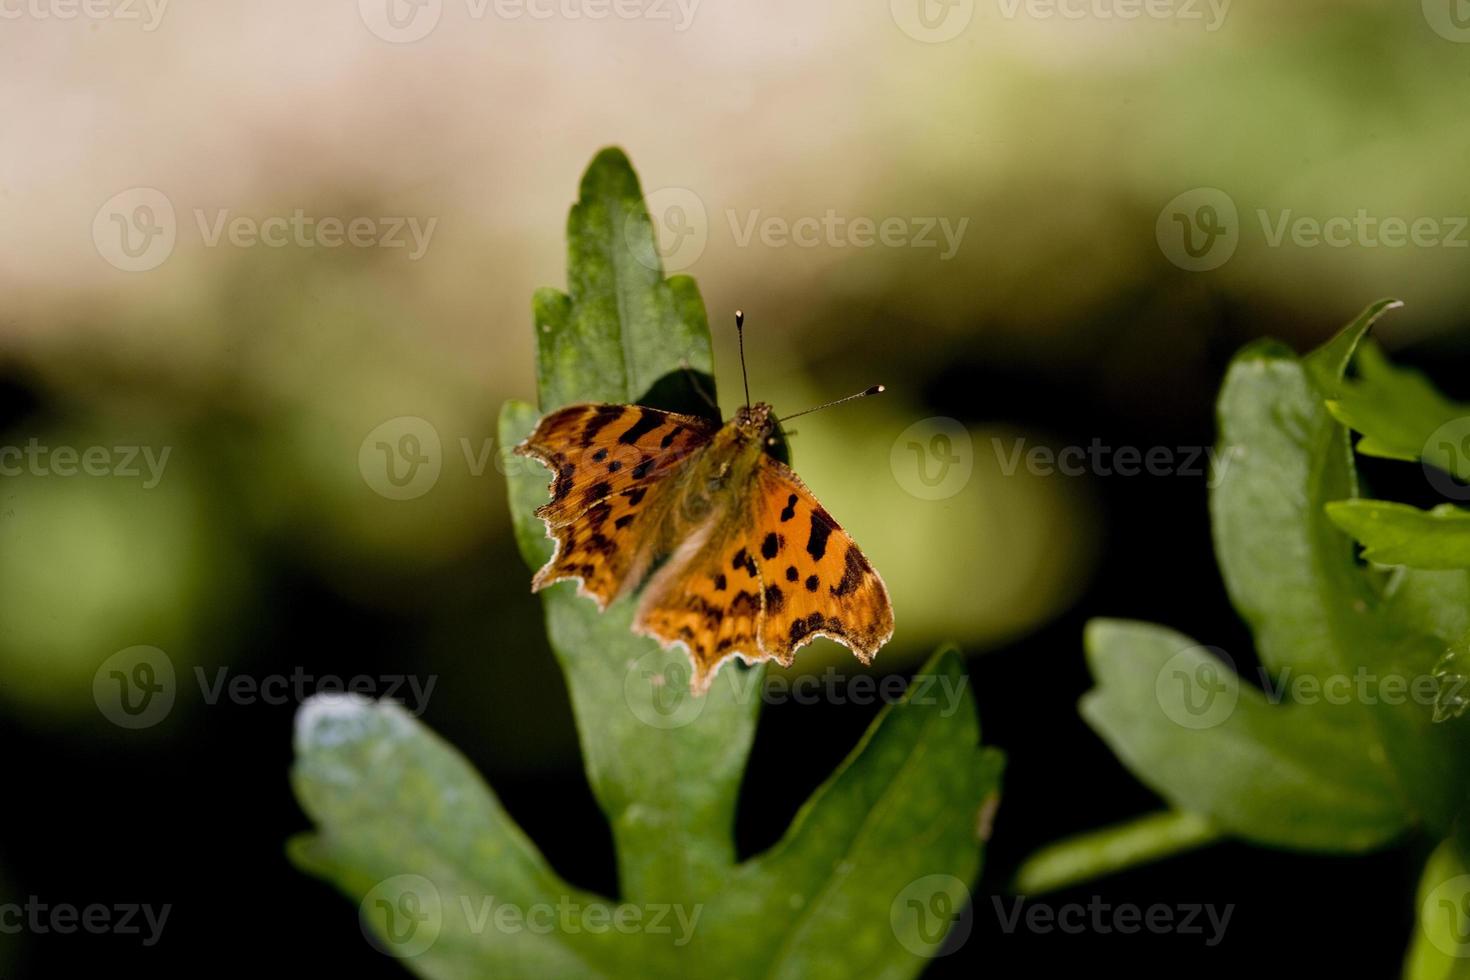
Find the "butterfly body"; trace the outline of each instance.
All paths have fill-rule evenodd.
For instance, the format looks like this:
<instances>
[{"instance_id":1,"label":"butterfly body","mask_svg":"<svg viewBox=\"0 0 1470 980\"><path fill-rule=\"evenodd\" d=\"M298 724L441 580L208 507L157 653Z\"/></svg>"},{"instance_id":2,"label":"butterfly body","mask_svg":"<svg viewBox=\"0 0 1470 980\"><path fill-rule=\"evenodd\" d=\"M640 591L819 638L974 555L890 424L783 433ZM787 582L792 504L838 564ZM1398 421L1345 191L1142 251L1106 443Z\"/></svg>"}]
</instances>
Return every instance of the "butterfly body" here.
<instances>
[{"instance_id":1,"label":"butterfly body","mask_svg":"<svg viewBox=\"0 0 1470 980\"><path fill-rule=\"evenodd\" d=\"M601 607L641 588L633 629L667 645L683 644L694 664L693 689L704 691L721 662L737 655L748 662L772 659L789 666L795 651L819 635L844 643L866 664L892 634L892 611L883 581L851 540L789 468L766 452L779 427L769 404L744 406L725 424L636 405L573 405L549 413L515 452L538 459L552 471L551 500L537 510L557 546L552 558L534 577L533 590L570 578Z\"/></svg>"}]
</instances>

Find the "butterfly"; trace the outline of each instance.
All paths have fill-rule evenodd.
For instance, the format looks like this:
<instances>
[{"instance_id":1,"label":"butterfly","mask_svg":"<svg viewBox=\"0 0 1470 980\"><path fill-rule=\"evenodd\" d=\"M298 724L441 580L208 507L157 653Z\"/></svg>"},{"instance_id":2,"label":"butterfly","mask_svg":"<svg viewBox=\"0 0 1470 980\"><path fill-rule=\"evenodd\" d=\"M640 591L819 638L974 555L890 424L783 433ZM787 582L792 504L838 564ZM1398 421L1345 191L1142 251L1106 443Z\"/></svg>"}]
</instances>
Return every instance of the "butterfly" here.
<instances>
[{"instance_id":1,"label":"butterfly","mask_svg":"<svg viewBox=\"0 0 1470 980\"><path fill-rule=\"evenodd\" d=\"M692 692L704 694L721 664L735 656L749 663L772 660L789 667L796 651L821 635L843 643L866 665L893 634L894 617L885 584L860 549L789 467L771 454L781 423L767 403L750 404L747 379L745 405L725 424L639 405L575 404L548 413L514 453L537 459L551 471L550 501L536 509L556 547L552 559L533 576L533 592L569 578L602 609L642 587L633 621L633 632L657 639L665 648L683 644L693 661ZM881 384L820 408L883 391ZM743 313L736 311L744 376Z\"/></svg>"}]
</instances>

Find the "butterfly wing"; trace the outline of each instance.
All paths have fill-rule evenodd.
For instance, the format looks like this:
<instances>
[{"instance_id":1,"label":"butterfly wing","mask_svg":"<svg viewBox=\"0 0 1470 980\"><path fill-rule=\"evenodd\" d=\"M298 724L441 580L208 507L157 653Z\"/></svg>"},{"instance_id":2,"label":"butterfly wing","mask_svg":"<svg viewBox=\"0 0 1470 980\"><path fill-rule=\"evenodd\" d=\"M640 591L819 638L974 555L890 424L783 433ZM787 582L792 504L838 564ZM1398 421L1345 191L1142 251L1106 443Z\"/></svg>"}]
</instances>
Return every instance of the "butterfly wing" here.
<instances>
[{"instance_id":1,"label":"butterfly wing","mask_svg":"<svg viewBox=\"0 0 1470 980\"><path fill-rule=\"evenodd\" d=\"M549 413L514 452L538 459L553 472L550 501L537 509L557 547L552 558L536 575L532 585L535 592L562 579L577 579L580 592L595 599L600 608L638 584L654 557L673 482L718 427L704 419L639 406L578 404Z\"/></svg>"},{"instance_id":2,"label":"butterfly wing","mask_svg":"<svg viewBox=\"0 0 1470 980\"><path fill-rule=\"evenodd\" d=\"M695 670L691 685L696 694L706 691L720 663L737 654L750 663L763 659L758 639L764 589L758 566L748 551L746 529L736 507L709 519L686 538L661 569L650 580L634 620L633 631L658 639L665 647L681 642L689 653Z\"/></svg>"},{"instance_id":3,"label":"butterfly wing","mask_svg":"<svg viewBox=\"0 0 1470 980\"><path fill-rule=\"evenodd\" d=\"M689 651L695 667L694 691L706 691L721 661L736 655L749 662L772 659L789 666L796 650L822 635L846 645L866 664L893 633L893 616L888 594L881 578L850 538L787 466L765 455L758 464L749 499L735 503L694 532L650 581L635 619L634 630L655 637L665 644L682 643Z\"/></svg>"},{"instance_id":4,"label":"butterfly wing","mask_svg":"<svg viewBox=\"0 0 1470 980\"><path fill-rule=\"evenodd\" d=\"M766 455L758 468L749 547L764 584L759 640L763 654L789 666L796 650L823 635L846 646L866 665L893 634L894 618L885 584L853 540L827 512L789 467Z\"/></svg>"}]
</instances>

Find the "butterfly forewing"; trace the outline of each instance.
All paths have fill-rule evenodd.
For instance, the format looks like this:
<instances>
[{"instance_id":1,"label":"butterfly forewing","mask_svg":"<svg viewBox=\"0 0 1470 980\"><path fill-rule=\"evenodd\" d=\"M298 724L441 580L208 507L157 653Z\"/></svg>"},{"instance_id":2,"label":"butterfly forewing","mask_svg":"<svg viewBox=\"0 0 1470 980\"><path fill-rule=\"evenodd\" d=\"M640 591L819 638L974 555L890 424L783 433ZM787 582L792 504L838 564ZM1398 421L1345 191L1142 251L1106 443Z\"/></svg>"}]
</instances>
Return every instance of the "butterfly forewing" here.
<instances>
[{"instance_id":1,"label":"butterfly forewing","mask_svg":"<svg viewBox=\"0 0 1470 980\"><path fill-rule=\"evenodd\" d=\"M654 557L675 477L705 444L716 427L704 419L639 406L617 405L571 405L548 414L515 452L541 460L553 473L550 502L537 509L557 547L553 559L537 573L532 586L537 590L563 579L578 579L581 591L594 597L601 606L637 585Z\"/></svg>"}]
</instances>

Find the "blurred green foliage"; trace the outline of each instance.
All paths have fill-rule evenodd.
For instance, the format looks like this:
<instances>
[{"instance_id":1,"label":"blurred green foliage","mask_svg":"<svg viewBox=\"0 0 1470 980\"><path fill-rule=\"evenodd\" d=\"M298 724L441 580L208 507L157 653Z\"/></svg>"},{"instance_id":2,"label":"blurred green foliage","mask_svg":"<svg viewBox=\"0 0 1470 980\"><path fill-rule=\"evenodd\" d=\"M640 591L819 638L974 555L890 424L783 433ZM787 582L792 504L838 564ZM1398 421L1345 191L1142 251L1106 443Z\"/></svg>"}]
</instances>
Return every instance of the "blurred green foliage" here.
<instances>
[{"instance_id":1,"label":"blurred green foliage","mask_svg":"<svg viewBox=\"0 0 1470 980\"><path fill-rule=\"evenodd\" d=\"M1369 328L1394 302L1372 306L1329 343L1302 359L1277 344L1256 344L1236 356L1219 400L1221 454L1233 460L1211 497L1217 556L1232 602L1255 636L1261 667L1259 688L1242 679L1229 655L1159 625L1097 621L1089 626L1085 643L1096 686L1081 702L1082 715L1129 769L1178 811L1178 816L1053 846L1022 868L1020 883L1043 890L1228 835L1265 845L1328 852L1352 852L1380 846L1411 833L1460 849L1470 786L1470 727L1439 724L1434 691L1445 674L1444 659L1470 625L1470 574L1443 563L1387 570L1358 561L1352 540L1336 525L1365 519L1370 502L1361 500L1346 415L1367 428L1375 450L1406 443L1400 432L1428 430L1406 422L1427 399L1415 382L1399 415L1391 408L1409 376L1377 364L1361 382L1347 379ZM1422 551L1454 544L1430 533L1404 545ZM1438 885L1445 859L1435 858L1425 880ZM1132 845L1104 854L1109 833ZM1177 834L1179 819L1196 823L1198 833ZM1379 534L1383 523L1354 524Z\"/></svg>"}]
</instances>

